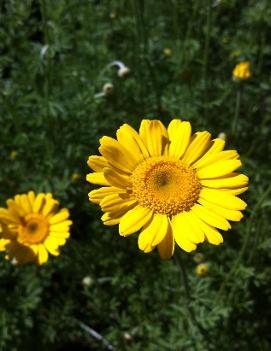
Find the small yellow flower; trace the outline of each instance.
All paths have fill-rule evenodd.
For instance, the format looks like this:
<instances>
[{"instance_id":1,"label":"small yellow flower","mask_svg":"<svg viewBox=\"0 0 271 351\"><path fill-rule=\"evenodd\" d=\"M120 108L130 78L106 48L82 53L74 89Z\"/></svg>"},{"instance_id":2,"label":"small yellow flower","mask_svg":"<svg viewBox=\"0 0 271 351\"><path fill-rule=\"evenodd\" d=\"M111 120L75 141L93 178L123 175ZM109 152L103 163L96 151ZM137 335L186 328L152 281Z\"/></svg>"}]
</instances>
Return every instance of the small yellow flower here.
<instances>
[{"instance_id":1,"label":"small yellow flower","mask_svg":"<svg viewBox=\"0 0 271 351\"><path fill-rule=\"evenodd\" d=\"M20 264L32 261L40 265L46 263L48 259L48 252L56 257L60 254L59 247L65 244L70 235L70 226L72 222L69 218L69 211L65 208L58 210L59 202L53 198L51 193L39 193L37 196L32 190L26 194L17 195L12 199L7 200L7 208L0 208L0 222L2 229L0 244L0 251L6 251L8 260L15 260Z\"/></svg>"},{"instance_id":2,"label":"small yellow flower","mask_svg":"<svg viewBox=\"0 0 271 351\"><path fill-rule=\"evenodd\" d=\"M163 52L164 54L164 56L168 57L172 56L172 49L170 48L164 48Z\"/></svg>"},{"instance_id":3,"label":"small yellow flower","mask_svg":"<svg viewBox=\"0 0 271 351\"><path fill-rule=\"evenodd\" d=\"M250 78L251 76L251 71L250 66L251 66L250 62L246 61L242 62L240 62L240 63L236 65L233 71L233 79L238 81L239 80L246 80Z\"/></svg>"},{"instance_id":4,"label":"small yellow flower","mask_svg":"<svg viewBox=\"0 0 271 351\"><path fill-rule=\"evenodd\" d=\"M170 258L174 253L175 242L185 251L190 252L196 249L198 244L206 240L215 245L222 243L224 239L217 229L228 231L231 227L229 221L240 221L244 215L240 212L246 208L246 203L237 196L247 190L248 176L234 172L242 165L238 153L234 150L223 150L226 142L219 138L212 139L210 133L206 131L192 133L192 128L190 122L173 119L167 128L158 120L142 120L139 133L126 123L117 130L117 139L105 136L101 138L99 150L101 155L89 156L88 165L94 172L87 175L87 182L103 186L89 193L90 201L99 205L104 213L102 219L105 225L119 225L119 232L121 236L128 236L141 230L138 239L138 248L147 253L157 247L162 258Z\"/></svg>"},{"instance_id":5,"label":"small yellow flower","mask_svg":"<svg viewBox=\"0 0 271 351\"><path fill-rule=\"evenodd\" d=\"M80 180L81 176L79 173L76 172L72 174L71 180L74 182L76 182Z\"/></svg>"},{"instance_id":6,"label":"small yellow flower","mask_svg":"<svg viewBox=\"0 0 271 351\"><path fill-rule=\"evenodd\" d=\"M17 158L18 154L18 152L14 150L12 152L11 150L10 157L13 161L14 160Z\"/></svg>"},{"instance_id":7,"label":"small yellow flower","mask_svg":"<svg viewBox=\"0 0 271 351\"><path fill-rule=\"evenodd\" d=\"M209 270L208 268L208 264L204 263L201 263L197 265L196 268L196 273L199 277L203 277L207 276Z\"/></svg>"}]
</instances>

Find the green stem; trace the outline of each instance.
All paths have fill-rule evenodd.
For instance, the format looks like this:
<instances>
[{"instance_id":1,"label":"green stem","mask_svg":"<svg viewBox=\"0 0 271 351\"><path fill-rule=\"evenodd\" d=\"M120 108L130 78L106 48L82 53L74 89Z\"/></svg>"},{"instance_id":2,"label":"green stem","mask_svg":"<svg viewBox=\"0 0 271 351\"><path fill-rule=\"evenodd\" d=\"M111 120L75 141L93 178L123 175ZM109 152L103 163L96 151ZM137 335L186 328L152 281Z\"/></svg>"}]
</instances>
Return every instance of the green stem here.
<instances>
[{"instance_id":1,"label":"green stem","mask_svg":"<svg viewBox=\"0 0 271 351\"><path fill-rule=\"evenodd\" d=\"M182 253L178 248L175 252L174 258L177 265L180 271L181 281L185 291L186 302L185 304L187 311L187 312L190 317L193 326L194 324L198 330L203 338L206 339L205 348L206 351L208 350L208 345L211 343L207 340L209 340L209 336L207 331L201 327L197 320L193 310L189 306L192 299L191 294L188 277L187 274L185 264L184 265L181 255ZM199 344L198 346L197 340L194 340L197 351Z\"/></svg>"},{"instance_id":2,"label":"green stem","mask_svg":"<svg viewBox=\"0 0 271 351\"><path fill-rule=\"evenodd\" d=\"M212 5L210 0L207 0L207 8L206 29L205 39L204 50L203 58L202 75L203 80L204 100L204 124L206 123L207 111L206 107L207 105L207 78L209 58L210 37L212 20L212 14L211 9L212 11Z\"/></svg>"},{"instance_id":3,"label":"green stem","mask_svg":"<svg viewBox=\"0 0 271 351\"><path fill-rule=\"evenodd\" d=\"M184 287L187 300L189 300L191 299L190 290L188 279L184 263L183 262L181 256L181 254L178 249L174 255L175 261L180 271L181 279L181 281Z\"/></svg>"},{"instance_id":4,"label":"green stem","mask_svg":"<svg viewBox=\"0 0 271 351\"><path fill-rule=\"evenodd\" d=\"M241 86L238 86L237 91L236 98L236 102L234 116L232 124L232 135L234 136L236 132L239 116L240 112L241 100Z\"/></svg>"}]
</instances>

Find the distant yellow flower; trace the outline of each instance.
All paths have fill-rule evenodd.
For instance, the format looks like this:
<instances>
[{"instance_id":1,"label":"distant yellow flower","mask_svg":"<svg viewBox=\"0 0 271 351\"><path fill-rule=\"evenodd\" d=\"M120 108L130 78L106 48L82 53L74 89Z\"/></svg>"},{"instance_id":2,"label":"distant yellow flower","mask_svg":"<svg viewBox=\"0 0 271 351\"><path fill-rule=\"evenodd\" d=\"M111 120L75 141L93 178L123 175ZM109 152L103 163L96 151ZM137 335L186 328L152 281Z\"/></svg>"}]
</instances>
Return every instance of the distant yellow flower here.
<instances>
[{"instance_id":1,"label":"distant yellow flower","mask_svg":"<svg viewBox=\"0 0 271 351\"><path fill-rule=\"evenodd\" d=\"M168 57L172 56L172 52L171 48L164 48L163 52L166 57Z\"/></svg>"},{"instance_id":2,"label":"distant yellow flower","mask_svg":"<svg viewBox=\"0 0 271 351\"><path fill-rule=\"evenodd\" d=\"M205 277L208 273L208 264L204 263L201 263L197 265L196 268L196 274L200 277Z\"/></svg>"},{"instance_id":3,"label":"distant yellow flower","mask_svg":"<svg viewBox=\"0 0 271 351\"><path fill-rule=\"evenodd\" d=\"M2 230L0 242L0 250L6 250L7 254L7 258L11 260L15 258L21 264L28 262L33 261L40 265L48 261L48 252L55 256L60 255L59 247L65 244L66 240L70 235L69 228L72 223L69 219L69 211L65 208L58 210L59 203L53 198L51 193L40 193L36 196L32 190L26 194L17 195L12 199L7 200L7 208L0 208L0 223L2 226Z\"/></svg>"},{"instance_id":4,"label":"distant yellow flower","mask_svg":"<svg viewBox=\"0 0 271 351\"><path fill-rule=\"evenodd\" d=\"M73 173L71 178L73 182L76 182L80 180L81 176L79 173L75 172L76 173Z\"/></svg>"},{"instance_id":5,"label":"distant yellow flower","mask_svg":"<svg viewBox=\"0 0 271 351\"><path fill-rule=\"evenodd\" d=\"M95 172L87 175L87 180L91 183L103 186L99 189L89 192L90 201L99 205L104 213L102 219L105 225L114 225L119 224L119 232L121 236L127 236L142 229L138 239L138 247L146 253L152 251L157 245L161 257L166 259L173 255L175 241L184 250L188 252L195 250L198 244L206 240L215 245L222 243L223 238L216 228L224 230L229 230L231 226L228 220L240 221L243 216L241 212L247 204L236 196L247 190L248 178L244 175L233 172L242 165L238 153L234 150L223 151L226 142L218 138L211 140L211 135L207 131L191 134L191 126L189 122L173 119L167 129L159 120L143 120L140 127L139 134L130 126L125 124L117 130L117 140L107 136L101 137L99 150L102 156L89 156L88 164Z\"/></svg>"},{"instance_id":6,"label":"distant yellow flower","mask_svg":"<svg viewBox=\"0 0 271 351\"><path fill-rule=\"evenodd\" d=\"M11 150L10 157L13 161L14 160L16 159L18 155L17 151L13 150L12 152Z\"/></svg>"},{"instance_id":7,"label":"distant yellow flower","mask_svg":"<svg viewBox=\"0 0 271 351\"><path fill-rule=\"evenodd\" d=\"M242 62L240 62L240 63L236 65L233 71L233 79L238 80L246 80L250 78L251 76L251 71L250 66L251 66L250 62L246 61Z\"/></svg>"}]
</instances>

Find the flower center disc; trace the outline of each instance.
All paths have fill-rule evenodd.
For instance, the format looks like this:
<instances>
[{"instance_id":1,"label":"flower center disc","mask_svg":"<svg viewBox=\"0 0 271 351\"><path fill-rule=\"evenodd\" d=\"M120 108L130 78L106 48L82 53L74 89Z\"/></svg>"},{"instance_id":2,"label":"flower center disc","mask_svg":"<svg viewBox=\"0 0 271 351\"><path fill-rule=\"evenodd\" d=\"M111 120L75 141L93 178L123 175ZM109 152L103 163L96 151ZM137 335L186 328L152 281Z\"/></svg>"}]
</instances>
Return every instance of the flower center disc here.
<instances>
[{"instance_id":1,"label":"flower center disc","mask_svg":"<svg viewBox=\"0 0 271 351\"><path fill-rule=\"evenodd\" d=\"M139 204L143 207L149 208L156 213L164 214L171 216L183 211L188 211L197 202L201 187L200 183L195 170L184 164L182 161L163 156L161 157L154 157L146 160L137 166L131 177L132 183L132 190L134 195L137 199Z\"/></svg>"},{"instance_id":2,"label":"flower center disc","mask_svg":"<svg viewBox=\"0 0 271 351\"><path fill-rule=\"evenodd\" d=\"M25 217L25 221L24 222L19 228L19 239L22 243L31 244L36 244L43 241L43 239L48 235L49 227L48 220L41 215L39 214L30 214Z\"/></svg>"}]
</instances>

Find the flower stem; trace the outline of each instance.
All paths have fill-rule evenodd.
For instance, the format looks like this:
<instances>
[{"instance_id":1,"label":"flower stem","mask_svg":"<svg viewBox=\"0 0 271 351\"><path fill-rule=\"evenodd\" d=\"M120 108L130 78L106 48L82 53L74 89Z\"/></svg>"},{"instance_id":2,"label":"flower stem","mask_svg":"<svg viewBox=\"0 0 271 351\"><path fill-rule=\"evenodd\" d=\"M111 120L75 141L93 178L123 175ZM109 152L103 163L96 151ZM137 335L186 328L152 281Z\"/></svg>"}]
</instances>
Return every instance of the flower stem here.
<instances>
[{"instance_id":1,"label":"flower stem","mask_svg":"<svg viewBox=\"0 0 271 351\"><path fill-rule=\"evenodd\" d=\"M237 127L240 112L241 98L241 88L239 85L238 88L236 96L236 102L234 116L232 124L232 135L235 135Z\"/></svg>"},{"instance_id":2,"label":"flower stem","mask_svg":"<svg viewBox=\"0 0 271 351\"><path fill-rule=\"evenodd\" d=\"M207 0L207 4L206 25L206 30L204 48L203 58L202 75L203 82L204 100L204 124L206 124L207 112L207 107L206 109L207 103L207 80L208 66L209 56L210 38L212 19L212 11L211 13L212 8L212 4L210 0Z\"/></svg>"},{"instance_id":3,"label":"flower stem","mask_svg":"<svg viewBox=\"0 0 271 351\"><path fill-rule=\"evenodd\" d=\"M195 325L198 330L203 338L206 339L205 348L206 351L208 351L209 340L209 336L207 330L204 329L198 322L194 313L194 312L189 305L192 299L187 272L181 256L183 254L182 253L178 248L175 252L174 258L176 263L180 271L181 281L185 291L186 302L185 305L187 312L191 320L193 325ZM201 350L203 348L198 344L198 340L194 340L195 346L195 350L199 350L199 345Z\"/></svg>"}]
</instances>

